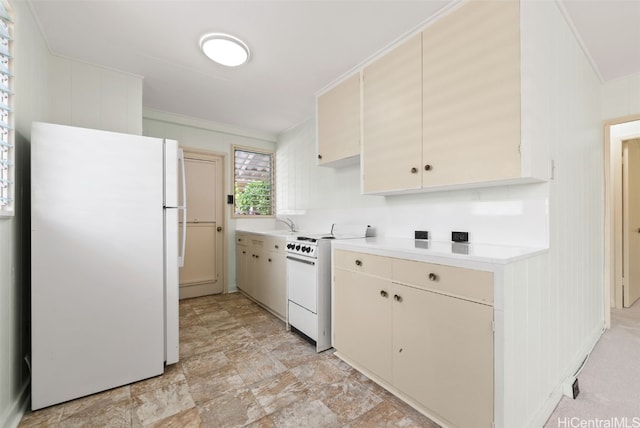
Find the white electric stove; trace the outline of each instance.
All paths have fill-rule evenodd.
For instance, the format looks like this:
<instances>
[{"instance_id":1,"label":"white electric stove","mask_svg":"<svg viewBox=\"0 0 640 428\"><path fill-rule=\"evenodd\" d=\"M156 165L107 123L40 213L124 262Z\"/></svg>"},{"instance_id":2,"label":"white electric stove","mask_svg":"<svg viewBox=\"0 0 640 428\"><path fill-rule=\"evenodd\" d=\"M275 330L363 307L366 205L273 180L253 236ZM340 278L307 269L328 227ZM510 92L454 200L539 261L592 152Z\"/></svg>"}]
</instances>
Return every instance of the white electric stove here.
<instances>
[{"instance_id":1,"label":"white electric stove","mask_svg":"<svg viewBox=\"0 0 640 428\"><path fill-rule=\"evenodd\" d=\"M331 348L331 241L338 239L347 239L362 238L367 236L368 227L362 227L345 234L330 233L326 234L314 234L293 236L288 239L286 247L287 257L287 329L293 328L315 342L317 353Z\"/></svg>"}]
</instances>

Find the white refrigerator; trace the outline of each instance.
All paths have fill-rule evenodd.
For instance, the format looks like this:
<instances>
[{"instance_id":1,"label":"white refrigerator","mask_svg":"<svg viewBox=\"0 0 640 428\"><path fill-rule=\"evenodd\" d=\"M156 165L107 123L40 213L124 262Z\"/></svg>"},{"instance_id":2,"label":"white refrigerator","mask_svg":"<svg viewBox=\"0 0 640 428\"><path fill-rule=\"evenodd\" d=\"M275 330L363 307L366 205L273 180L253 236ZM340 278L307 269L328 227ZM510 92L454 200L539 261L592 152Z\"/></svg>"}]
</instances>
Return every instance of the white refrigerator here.
<instances>
[{"instance_id":1,"label":"white refrigerator","mask_svg":"<svg viewBox=\"0 0 640 428\"><path fill-rule=\"evenodd\" d=\"M184 169L180 150L176 141L44 123L33 123L31 137L31 327L32 410L41 408L162 374L165 365L178 362L178 270L184 256L184 232L178 229L178 212L187 208L178 195L184 195Z\"/></svg>"}]
</instances>

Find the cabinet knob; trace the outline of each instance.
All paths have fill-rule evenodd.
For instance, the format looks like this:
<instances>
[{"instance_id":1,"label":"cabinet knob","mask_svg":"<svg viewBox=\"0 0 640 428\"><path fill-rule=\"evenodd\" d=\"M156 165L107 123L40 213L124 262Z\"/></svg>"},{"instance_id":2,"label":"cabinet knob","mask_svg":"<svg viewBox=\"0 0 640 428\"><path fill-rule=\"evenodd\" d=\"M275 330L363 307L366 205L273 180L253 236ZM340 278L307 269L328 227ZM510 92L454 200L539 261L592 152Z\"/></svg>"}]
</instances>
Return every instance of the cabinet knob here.
<instances>
[{"instance_id":1,"label":"cabinet knob","mask_svg":"<svg viewBox=\"0 0 640 428\"><path fill-rule=\"evenodd\" d=\"M246 251L242 251L242 254L246 254Z\"/></svg>"},{"instance_id":2,"label":"cabinet knob","mask_svg":"<svg viewBox=\"0 0 640 428\"><path fill-rule=\"evenodd\" d=\"M271 262L273 260L270 258L269 257L268 262Z\"/></svg>"},{"instance_id":3,"label":"cabinet knob","mask_svg":"<svg viewBox=\"0 0 640 428\"><path fill-rule=\"evenodd\" d=\"M430 273L428 276L429 280L432 281L438 281L438 275L437 275L434 273Z\"/></svg>"},{"instance_id":4,"label":"cabinet knob","mask_svg":"<svg viewBox=\"0 0 640 428\"><path fill-rule=\"evenodd\" d=\"M381 290L380 293L381 296L385 298L389 297L388 296L388 292L384 290Z\"/></svg>"},{"instance_id":5,"label":"cabinet knob","mask_svg":"<svg viewBox=\"0 0 640 428\"><path fill-rule=\"evenodd\" d=\"M279 245L275 245L275 249L279 249Z\"/></svg>"},{"instance_id":6,"label":"cabinet knob","mask_svg":"<svg viewBox=\"0 0 640 428\"><path fill-rule=\"evenodd\" d=\"M322 155L320 154L319 153L317 157L319 158L317 159L322 159Z\"/></svg>"},{"instance_id":7,"label":"cabinet knob","mask_svg":"<svg viewBox=\"0 0 640 428\"><path fill-rule=\"evenodd\" d=\"M414 167L411 168L411 173L414 174L416 174L418 171L418 169Z\"/></svg>"},{"instance_id":8,"label":"cabinet knob","mask_svg":"<svg viewBox=\"0 0 640 428\"><path fill-rule=\"evenodd\" d=\"M395 294L394 296L394 300L398 302L401 302L402 301L402 297L399 295Z\"/></svg>"},{"instance_id":9,"label":"cabinet knob","mask_svg":"<svg viewBox=\"0 0 640 428\"><path fill-rule=\"evenodd\" d=\"M362 266L362 261L358 260L355 260L356 267L357 266Z\"/></svg>"},{"instance_id":10,"label":"cabinet knob","mask_svg":"<svg viewBox=\"0 0 640 428\"><path fill-rule=\"evenodd\" d=\"M430 171L432 168L433 167L429 164L426 164L424 167L425 171Z\"/></svg>"}]
</instances>

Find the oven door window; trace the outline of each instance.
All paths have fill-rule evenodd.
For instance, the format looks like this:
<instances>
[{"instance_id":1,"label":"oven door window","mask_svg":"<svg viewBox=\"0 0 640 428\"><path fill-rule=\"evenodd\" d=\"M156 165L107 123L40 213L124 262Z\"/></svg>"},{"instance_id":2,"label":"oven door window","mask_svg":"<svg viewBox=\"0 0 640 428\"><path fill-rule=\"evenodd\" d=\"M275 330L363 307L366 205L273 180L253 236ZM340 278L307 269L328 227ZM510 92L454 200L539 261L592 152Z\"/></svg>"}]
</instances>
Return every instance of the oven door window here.
<instances>
[{"instance_id":1,"label":"oven door window","mask_svg":"<svg viewBox=\"0 0 640 428\"><path fill-rule=\"evenodd\" d=\"M288 299L294 302L312 312L317 314L316 303L316 295L317 269L316 260L312 259L305 259L292 256L287 256L287 277Z\"/></svg>"}]
</instances>

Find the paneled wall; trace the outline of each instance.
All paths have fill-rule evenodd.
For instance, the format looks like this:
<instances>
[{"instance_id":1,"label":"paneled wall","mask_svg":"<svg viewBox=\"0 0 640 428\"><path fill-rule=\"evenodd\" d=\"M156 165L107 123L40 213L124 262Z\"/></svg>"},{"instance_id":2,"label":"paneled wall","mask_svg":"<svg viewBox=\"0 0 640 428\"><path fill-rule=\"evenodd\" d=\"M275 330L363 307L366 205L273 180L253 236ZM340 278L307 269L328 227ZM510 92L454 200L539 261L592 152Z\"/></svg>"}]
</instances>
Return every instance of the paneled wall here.
<instances>
[{"instance_id":1,"label":"paneled wall","mask_svg":"<svg viewBox=\"0 0 640 428\"><path fill-rule=\"evenodd\" d=\"M605 83L602 87L602 118L607 119L620 118L636 114L640 114L640 72L632 75L616 79Z\"/></svg>"},{"instance_id":2,"label":"paneled wall","mask_svg":"<svg viewBox=\"0 0 640 428\"><path fill-rule=\"evenodd\" d=\"M48 98L49 122L139 135L142 135L142 77L117 71L62 57L51 55L49 62Z\"/></svg>"},{"instance_id":3,"label":"paneled wall","mask_svg":"<svg viewBox=\"0 0 640 428\"><path fill-rule=\"evenodd\" d=\"M30 304L28 268L29 252L28 218L29 202L29 145L31 122L35 120L47 120L47 109L45 98L47 91L47 71L49 54L27 2L12 1L16 25L14 34L15 72L14 90L16 94L15 103L16 166L16 217L0 219L0 427L12 427L17 425L27 404L29 372L23 358L30 348L30 335L28 319Z\"/></svg>"}]
</instances>

